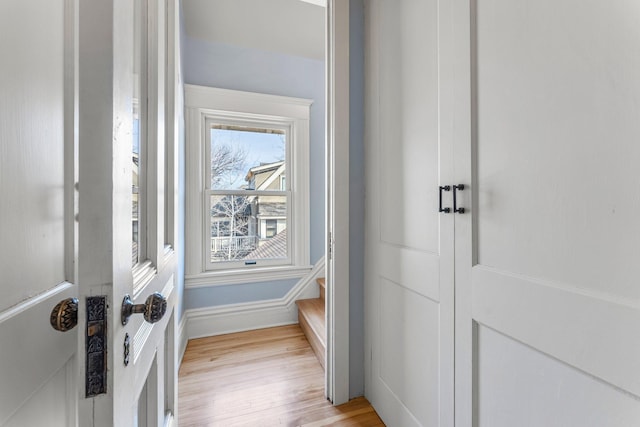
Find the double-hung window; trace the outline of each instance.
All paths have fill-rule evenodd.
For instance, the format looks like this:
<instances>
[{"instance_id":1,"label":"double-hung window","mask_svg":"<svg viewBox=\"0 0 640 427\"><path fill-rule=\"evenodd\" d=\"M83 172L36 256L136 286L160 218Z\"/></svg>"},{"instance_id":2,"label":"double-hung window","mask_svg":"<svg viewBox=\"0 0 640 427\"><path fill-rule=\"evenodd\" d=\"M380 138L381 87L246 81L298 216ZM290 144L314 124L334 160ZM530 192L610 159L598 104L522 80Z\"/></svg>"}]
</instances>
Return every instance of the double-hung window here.
<instances>
[{"instance_id":1,"label":"double-hung window","mask_svg":"<svg viewBox=\"0 0 640 427\"><path fill-rule=\"evenodd\" d=\"M268 279L270 274L309 268L309 110L311 102L306 100L186 85L185 92L188 155L187 196L187 247L190 253L187 265L187 279L199 281L237 275L264 273L260 278ZM191 257L197 251L201 253L201 257Z\"/></svg>"},{"instance_id":2,"label":"double-hung window","mask_svg":"<svg viewBox=\"0 0 640 427\"><path fill-rule=\"evenodd\" d=\"M291 137L291 127L277 122L259 121L233 121L212 115L205 118L205 172L206 176L205 205L205 221L209 223L206 231L211 230L206 259L208 269L260 265L264 266L290 264L292 259L290 237L287 232L291 218L292 191L281 184L291 166L289 158Z\"/></svg>"}]
</instances>

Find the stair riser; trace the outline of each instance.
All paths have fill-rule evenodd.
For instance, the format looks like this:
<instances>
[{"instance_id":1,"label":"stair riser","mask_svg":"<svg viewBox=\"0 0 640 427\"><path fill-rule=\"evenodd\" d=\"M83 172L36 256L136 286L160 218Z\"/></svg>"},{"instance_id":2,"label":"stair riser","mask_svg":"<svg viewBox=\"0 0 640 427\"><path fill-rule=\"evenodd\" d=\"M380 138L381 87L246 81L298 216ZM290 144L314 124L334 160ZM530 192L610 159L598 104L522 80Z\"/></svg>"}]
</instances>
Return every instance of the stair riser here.
<instances>
[{"instance_id":1,"label":"stair riser","mask_svg":"<svg viewBox=\"0 0 640 427\"><path fill-rule=\"evenodd\" d=\"M313 329L312 329L303 315L299 313L298 316L299 323L317 358L324 369L325 369L325 354L326 350L324 345L319 337L315 333Z\"/></svg>"}]
</instances>

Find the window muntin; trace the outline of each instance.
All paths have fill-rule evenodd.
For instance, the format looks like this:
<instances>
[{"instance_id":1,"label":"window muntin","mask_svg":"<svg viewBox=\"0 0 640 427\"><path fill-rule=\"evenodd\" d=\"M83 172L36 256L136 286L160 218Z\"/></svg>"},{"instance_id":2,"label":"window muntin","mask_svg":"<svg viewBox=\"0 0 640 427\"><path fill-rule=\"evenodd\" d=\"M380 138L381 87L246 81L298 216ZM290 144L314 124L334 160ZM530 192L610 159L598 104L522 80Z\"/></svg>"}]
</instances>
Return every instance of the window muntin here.
<instances>
[{"instance_id":1,"label":"window muntin","mask_svg":"<svg viewBox=\"0 0 640 427\"><path fill-rule=\"evenodd\" d=\"M208 269L237 268L238 263L250 266L292 264L291 241L287 233L290 217L292 192L286 187L290 141L290 128L257 122L231 122L210 118L206 121L207 149L206 163L207 209L205 216L208 220L205 231L210 231L210 237L205 235L208 241L206 261Z\"/></svg>"}]
</instances>

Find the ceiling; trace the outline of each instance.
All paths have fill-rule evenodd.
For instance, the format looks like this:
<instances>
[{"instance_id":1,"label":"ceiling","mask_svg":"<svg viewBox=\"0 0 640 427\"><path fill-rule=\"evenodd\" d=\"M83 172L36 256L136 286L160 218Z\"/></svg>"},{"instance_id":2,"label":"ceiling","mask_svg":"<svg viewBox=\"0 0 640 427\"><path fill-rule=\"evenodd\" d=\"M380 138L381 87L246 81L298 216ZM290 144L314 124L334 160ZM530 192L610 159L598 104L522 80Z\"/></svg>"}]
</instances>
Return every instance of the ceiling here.
<instances>
[{"instance_id":1,"label":"ceiling","mask_svg":"<svg viewBox=\"0 0 640 427\"><path fill-rule=\"evenodd\" d=\"M325 35L325 7L321 6L324 0L183 0L185 30L187 36L206 41L259 49L320 60L324 60Z\"/></svg>"}]
</instances>

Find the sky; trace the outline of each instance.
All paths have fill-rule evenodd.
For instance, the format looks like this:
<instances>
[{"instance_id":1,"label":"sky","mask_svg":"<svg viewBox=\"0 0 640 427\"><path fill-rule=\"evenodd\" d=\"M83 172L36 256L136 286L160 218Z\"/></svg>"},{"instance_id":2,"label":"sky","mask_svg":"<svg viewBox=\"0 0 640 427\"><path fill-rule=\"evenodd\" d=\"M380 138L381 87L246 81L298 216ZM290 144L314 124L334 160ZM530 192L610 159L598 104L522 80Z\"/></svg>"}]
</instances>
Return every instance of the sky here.
<instances>
[{"instance_id":1,"label":"sky","mask_svg":"<svg viewBox=\"0 0 640 427\"><path fill-rule=\"evenodd\" d=\"M243 180L249 169L256 166L267 163L271 163L284 160L285 154L285 135L231 130L211 129L211 138L212 150L216 144L225 144L238 149L242 150L247 153L245 168L233 178L232 188L238 188L247 183Z\"/></svg>"}]
</instances>

